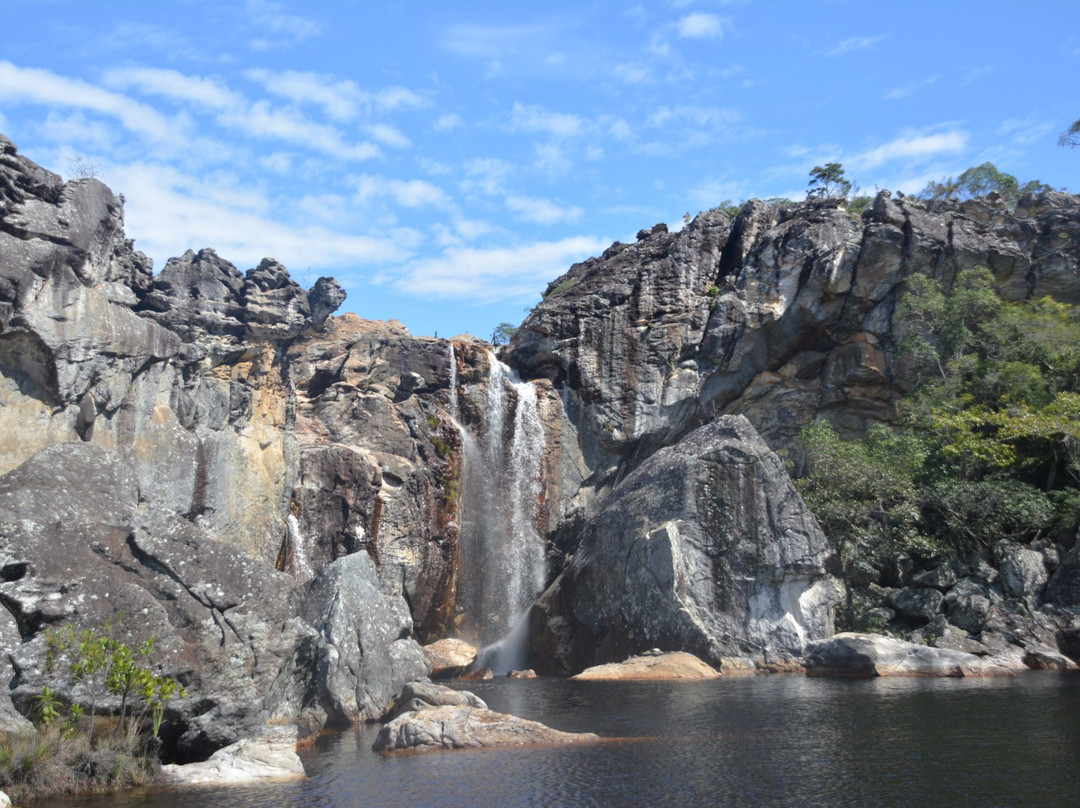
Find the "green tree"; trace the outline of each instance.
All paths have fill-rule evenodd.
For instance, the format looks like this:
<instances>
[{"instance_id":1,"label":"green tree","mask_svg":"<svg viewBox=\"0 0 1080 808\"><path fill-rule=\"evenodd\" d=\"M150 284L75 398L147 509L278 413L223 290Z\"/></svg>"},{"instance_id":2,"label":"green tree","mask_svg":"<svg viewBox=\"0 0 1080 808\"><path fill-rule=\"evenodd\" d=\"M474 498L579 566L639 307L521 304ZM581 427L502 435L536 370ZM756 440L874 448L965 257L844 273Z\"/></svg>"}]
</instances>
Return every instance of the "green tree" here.
<instances>
[{"instance_id":1,"label":"green tree","mask_svg":"<svg viewBox=\"0 0 1080 808\"><path fill-rule=\"evenodd\" d=\"M491 341L492 345L498 346L499 345L508 344L516 332L517 328L509 322L502 322L496 326L493 330Z\"/></svg>"},{"instance_id":2,"label":"green tree","mask_svg":"<svg viewBox=\"0 0 1080 808\"><path fill-rule=\"evenodd\" d=\"M1072 148L1080 145L1080 119L1078 119L1070 125L1066 131L1061 134L1058 143L1061 146L1066 146Z\"/></svg>"},{"instance_id":3,"label":"green tree","mask_svg":"<svg viewBox=\"0 0 1080 808\"><path fill-rule=\"evenodd\" d=\"M821 166L815 166L810 173L810 180L807 193L808 198L826 198L839 196L846 197L851 191L852 183L844 177L844 170L841 164L837 162L831 162Z\"/></svg>"}]
</instances>

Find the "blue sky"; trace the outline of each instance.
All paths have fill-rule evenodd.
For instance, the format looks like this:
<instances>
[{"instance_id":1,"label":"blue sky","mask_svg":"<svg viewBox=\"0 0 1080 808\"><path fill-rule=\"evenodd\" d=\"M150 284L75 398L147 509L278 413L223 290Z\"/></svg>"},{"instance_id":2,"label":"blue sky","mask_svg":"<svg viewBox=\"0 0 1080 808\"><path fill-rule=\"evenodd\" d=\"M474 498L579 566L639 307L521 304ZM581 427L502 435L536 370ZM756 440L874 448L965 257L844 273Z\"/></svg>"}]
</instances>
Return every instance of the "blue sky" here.
<instances>
[{"instance_id":1,"label":"blue sky","mask_svg":"<svg viewBox=\"0 0 1080 808\"><path fill-rule=\"evenodd\" d=\"M679 228L683 215L752 196L803 198L812 166L838 160L865 193L882 187L909 192L988 160L1020 178L1080 191L1080 149L1059 148L1057 136L1080 115L1080 2L844 2L655 2L651 3L367 2L0 0L0 127L26 156L68 177L79 158L126 199L127 232L161 269L168 257L209 245L243 270L274 256L306 287L322 274L335 275L350 293L343 308L372 319L400 318L414 334L489 334L498 322L518 323L549 282L573 264L661 220Z\"/></svg>"}]
</instances>

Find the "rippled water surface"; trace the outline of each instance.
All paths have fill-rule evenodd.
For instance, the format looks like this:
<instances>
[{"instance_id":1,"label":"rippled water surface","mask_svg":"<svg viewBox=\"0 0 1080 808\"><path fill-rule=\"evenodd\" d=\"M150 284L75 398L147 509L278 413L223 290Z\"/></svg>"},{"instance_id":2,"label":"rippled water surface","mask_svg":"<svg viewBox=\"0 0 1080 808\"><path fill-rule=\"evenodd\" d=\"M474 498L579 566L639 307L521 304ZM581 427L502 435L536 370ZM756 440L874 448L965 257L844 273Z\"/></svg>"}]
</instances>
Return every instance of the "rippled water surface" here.
<instances>
[{"instance_id":1,"label":"rippled water surface","mask_svg":"<svg viewBox=\"0 0 1080 808\"><path fill-rule=\"evenodd\" d=\"M789 676L731 678L699 683L578 683L561 680L499 681L472 684L493 709L536 719L562 730L596 732L604 737L628 739L589 747L462 751L383 758L369 751L377 728L326 735L304 757L308 780L256 787L190 788L66 802L64 806L186 808L261 808L270 806L507 808L511 806L1005 806L1078 806L1080 797L1080 675L1033 673L1004 680L823 680Z\"/></svg>"}]
</instances>

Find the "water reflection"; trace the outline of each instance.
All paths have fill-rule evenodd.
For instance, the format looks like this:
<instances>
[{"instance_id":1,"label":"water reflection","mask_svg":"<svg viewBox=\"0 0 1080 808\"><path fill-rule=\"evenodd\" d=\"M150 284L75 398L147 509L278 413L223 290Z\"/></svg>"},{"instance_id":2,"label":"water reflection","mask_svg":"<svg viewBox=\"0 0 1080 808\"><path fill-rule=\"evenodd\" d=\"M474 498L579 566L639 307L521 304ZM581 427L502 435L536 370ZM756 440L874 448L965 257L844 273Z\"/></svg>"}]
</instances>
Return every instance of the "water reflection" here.
<instances>
[{"instance_id":1,"label":"water reflection","mask_svg":"<svg viewBox=\"0 0 1080 808\"><path fill-rule=\"evenodd\" d=\"M1075 805L1080 799L1080 676L1031 674L1005 680L826 680L789 677L730 679L699 683L618 683L533 680L473 683L473 689L493 708L540 720L567 731L595 731L607 737L648 739L583 748L486 750L383 758L369 752L376 728L324 736L303 760L311 777L302 782L243 788L162 791L64 803L75 807L258 808L265 806L491 807L520 806L887 806L914 805L985 806Z\"/></svg>"}]
</instances>

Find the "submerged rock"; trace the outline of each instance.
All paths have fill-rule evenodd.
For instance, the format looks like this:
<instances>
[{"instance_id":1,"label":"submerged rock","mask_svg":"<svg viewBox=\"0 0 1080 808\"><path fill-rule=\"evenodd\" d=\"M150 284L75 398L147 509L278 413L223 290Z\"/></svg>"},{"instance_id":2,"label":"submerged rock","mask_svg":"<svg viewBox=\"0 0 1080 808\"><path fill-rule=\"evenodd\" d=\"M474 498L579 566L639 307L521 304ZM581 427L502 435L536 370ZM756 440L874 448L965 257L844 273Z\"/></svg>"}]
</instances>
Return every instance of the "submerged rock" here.
<instances>
[{"instance_id":1,"label":"submerged rock","mask_svg":"<svg viewBox=\"0 0 1080 808\"><path fill-rule=\"evenodd\" d=\"M809 646L805 659L806 674L812 676L853 676L857 677L900 676L951 677L1012 675L1011 671L983 658L956 650L935 648L873 634L843 633Z\"/></svg>"},{"instance_id":2,"label":"submerged rock","mask_svg":"<svg viewBox=\"0 0 1080 808\"><path fill-rule=\"evenodd\" d=\"M537 722L489 710L465 706L441 706L403 714L384 726L380 731L373 745L374 751L386 753L404 751L429 751L445 749L484 748L508 746L584 744L600 742L600 737L592 733L568 733L559 731Z\"/></svg>"},{"instance_id":3,"label":"submerged rock","mask_svg":"<svg viewBox=\"0 0 1080 808\"><path fill-rule=\"evenodd\" d=\"M588 668L580 673L569 678L576 680L697 680L718 678L721 673L693 655L683 652L651 654L632 657L622 662L605 664Z\"/></svg>"}]
</instances>

